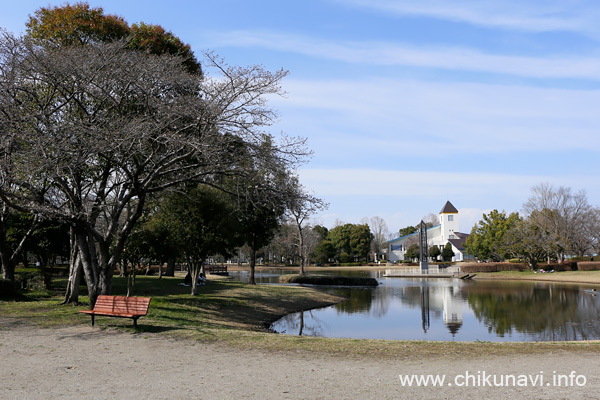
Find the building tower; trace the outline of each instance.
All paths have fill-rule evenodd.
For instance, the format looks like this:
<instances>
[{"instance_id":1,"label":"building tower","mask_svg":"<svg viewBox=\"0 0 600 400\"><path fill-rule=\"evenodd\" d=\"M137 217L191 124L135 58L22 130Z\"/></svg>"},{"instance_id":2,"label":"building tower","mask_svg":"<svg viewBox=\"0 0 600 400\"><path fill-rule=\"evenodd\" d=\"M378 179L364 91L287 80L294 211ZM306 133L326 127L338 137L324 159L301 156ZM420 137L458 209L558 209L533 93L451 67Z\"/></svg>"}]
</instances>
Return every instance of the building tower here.
<instances>
[{"instance_id":1,"label":"building tower","mask_svg":"<svg viewBox=\"0 0 600 400\"><path fill-rule=\"evenodd\" d=\"M440 220L442 240L442 244L446 242L450 239L456 239L459 237L454 233L459 231L458 211L448 200L440 212L439 216Z\"/></svg>"}]
</instances>

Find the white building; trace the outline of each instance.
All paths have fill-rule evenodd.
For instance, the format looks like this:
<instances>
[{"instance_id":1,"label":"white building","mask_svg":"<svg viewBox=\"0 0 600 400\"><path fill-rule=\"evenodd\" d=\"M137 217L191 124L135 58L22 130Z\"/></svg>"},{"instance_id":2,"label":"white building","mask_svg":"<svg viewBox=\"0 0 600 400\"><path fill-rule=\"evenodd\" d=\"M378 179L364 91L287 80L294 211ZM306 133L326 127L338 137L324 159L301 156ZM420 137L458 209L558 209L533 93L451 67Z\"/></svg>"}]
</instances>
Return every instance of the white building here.
<instances>
[{"instance_id":1,"label":"white building","mask_svg":"<svg viewBox=\"0 0 600 400\"><path fill-rule=\"evenodd\" d=\"M471 257L466 254L464 243L469 235L458 232L459 226L459 218L458 211L448 200L439 214L439 225L427 229L428 248L435 245L443 250L447 243L451 243L454 254L452 261L459 262ZM405 254L408 248L415 243L419 245L419 232L414 233L388 241L387 257L389 262L393 262L405 260Z\"/></svg>"}]
</instances>

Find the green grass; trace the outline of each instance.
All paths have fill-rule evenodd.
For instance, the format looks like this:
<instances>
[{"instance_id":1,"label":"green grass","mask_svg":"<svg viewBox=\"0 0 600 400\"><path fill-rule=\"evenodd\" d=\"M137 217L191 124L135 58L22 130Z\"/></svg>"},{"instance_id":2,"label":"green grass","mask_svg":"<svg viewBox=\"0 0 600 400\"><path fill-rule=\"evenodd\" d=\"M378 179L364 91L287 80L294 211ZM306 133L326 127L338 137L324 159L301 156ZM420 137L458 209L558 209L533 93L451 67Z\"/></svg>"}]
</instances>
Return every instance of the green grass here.
<instances>
[{"instance_id":1,"label":"green grass","mask_svg":"<svg viewBox=\"0 0 600 400\"><path fill-rule=\"evenodd\" d=\"M265 331L266 326L283 315L300 310L319 307L342 301L342 298L307 288L275 286L258 286L226 281L212 281L210 285L199 287L199 295L190 296L190 287L181 286L183 278L167 278L137 277L134 295L152 297L148 315L138 321L140 331L158 332L163 331L186 335L192 334L201 339L213 338L215 332L240 329L252 331ZM0 316L14 318L43 327L77 325L89 323L90 317L76 311L89 308L89 300L86 294L85 286L81 288L80 300L82 304L78 306L60 305L62 298L45 292L33 292L22 295L12 300L0 301ZM129 328L132 324L131 320L98 316L96 324L102 327ZM114 277L112 295L125 295L127 291L127 282L125 278ZM54 280L53 285L59 287L66 285L66 278Z\"/></svg>"}]
</instances>

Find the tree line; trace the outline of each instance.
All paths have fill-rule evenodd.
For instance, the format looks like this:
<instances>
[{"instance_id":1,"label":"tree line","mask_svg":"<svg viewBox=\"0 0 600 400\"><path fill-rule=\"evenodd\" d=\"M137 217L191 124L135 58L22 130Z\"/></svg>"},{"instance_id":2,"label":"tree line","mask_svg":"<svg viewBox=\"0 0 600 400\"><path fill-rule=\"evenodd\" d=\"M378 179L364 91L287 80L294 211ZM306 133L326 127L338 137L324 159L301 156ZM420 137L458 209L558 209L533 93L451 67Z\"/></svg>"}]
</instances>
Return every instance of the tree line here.
<instances>
[{"instance_id":1,"label":"tree line","mask_svg":"<svg viewBox=\"0 0 600 400\"><path fill-rule=\"evenodd\" d=\"M487 214L473 228L465 246L468 252L483 261L502 261L509 258L518 258L524 260L533 270L539 261L556 262L562 263L566 257L579 257L596 255L600 250L600 209L590 204L584 190L574 193L571 188L562 186L556 187L547 183L543 183L533 187L531 195L523 206L522 214L515 212L508 214L504 211L494 210Z\"/></svg>"}]
</instances>

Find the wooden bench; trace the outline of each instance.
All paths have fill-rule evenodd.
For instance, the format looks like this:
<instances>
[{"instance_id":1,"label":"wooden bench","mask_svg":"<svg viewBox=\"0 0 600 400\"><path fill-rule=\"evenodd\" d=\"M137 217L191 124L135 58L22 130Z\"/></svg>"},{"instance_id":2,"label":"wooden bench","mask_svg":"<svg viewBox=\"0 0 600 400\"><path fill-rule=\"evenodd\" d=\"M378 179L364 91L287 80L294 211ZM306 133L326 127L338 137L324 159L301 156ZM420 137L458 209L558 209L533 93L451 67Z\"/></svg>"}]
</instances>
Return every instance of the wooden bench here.
<instances>
[{"instance_id":1,"label":"wooden bench","mask_svg":"<svg viewBox=\"0 0 600 400\"><path fill-rule=\"evenodd\" d=\"M209 274L220 275L224 275L228 276L228 270L227 266L211 265L207 267L208 271Z\"/></svg>"},{"instance_id":2,"label":"wooden bench","mask_svg":"<svg viewBox=\"0 0 600 400\"><path fill-rule=\"evenodd\" d=\"M129 318L133 319L134 328L137 328L137 320L139 317L147 315L148 310L151 299L150 297L127 297L121 296L99 295L93 310L80 310L81 313L85 313L91 315L91 323L94 327L95 316L98 315L114 317Z\"/></svg>"}]
</instances>

